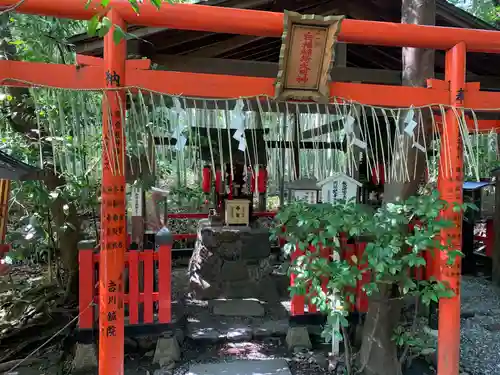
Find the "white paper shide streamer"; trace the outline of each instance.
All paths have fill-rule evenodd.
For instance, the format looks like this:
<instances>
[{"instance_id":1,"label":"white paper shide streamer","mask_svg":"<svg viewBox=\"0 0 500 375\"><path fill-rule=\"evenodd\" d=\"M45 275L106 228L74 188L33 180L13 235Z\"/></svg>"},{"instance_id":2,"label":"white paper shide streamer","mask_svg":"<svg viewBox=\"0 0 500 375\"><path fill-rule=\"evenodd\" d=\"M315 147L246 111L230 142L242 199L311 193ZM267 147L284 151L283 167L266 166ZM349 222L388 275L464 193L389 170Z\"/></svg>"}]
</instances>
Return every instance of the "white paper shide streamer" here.
<instances>
[{"instance_id":1,"label":"white paper shide streamer","mask_svg":"<svg viewBox=\"0 0 500 375\"><path fill-rule=\"evenodd\" d=\"M233 138L239 142L238 149L243 152L245 151L246 147L245 133L244 124L245 118L245 114L243 113L244 103L240 98L236 103L234 108L231 114L230 125L231 129L235 129L236 130L233 135Z\"/></svg>"},{"instance_id":2,"label":"white paper shide streamer","mask_svg":"<svg viewBox=\"0 0 500 375\"><path fill-rule=\"evenodd\" d=\"M414 110L413 108L410 108L404 120L404 124L406 125L404 129L404 133L411 137L413 141L412 148L416 148L421 151L425 153L426 149L423 145L419 144L416 140L415 130L417 127L418 123L415 119L415 115Z\"/></svg>"},{"instance_id":3,"label":"white paper shide streamer","mask_svg":"<svg viewBox=\"0 0 500 375\"><path fill-rule=\"evenodd\" d=\"M171 109L170 118L172 124L174 128L171 138L176 139L176 143L174 147L175 151L181 151L186 147L187 139L183 133L186 128L186 111L182 107L180 101L177 97L173 97L174 108Z\"/></svg>"},{"instance_id":4,"label":"white paper shide streamer","mask_svg":"<svg viewBox=\"0 0 500 375\"><path fill-rule=\"evenodd\" d=\"M346 138L348 146L356 146L360 148L361 149L366 150L367 146L366 142L362 141L361 139L357 138L354 130L355 118L349 114L344 118L344 129L347 139Z\"/></svg>"}]
</instances>

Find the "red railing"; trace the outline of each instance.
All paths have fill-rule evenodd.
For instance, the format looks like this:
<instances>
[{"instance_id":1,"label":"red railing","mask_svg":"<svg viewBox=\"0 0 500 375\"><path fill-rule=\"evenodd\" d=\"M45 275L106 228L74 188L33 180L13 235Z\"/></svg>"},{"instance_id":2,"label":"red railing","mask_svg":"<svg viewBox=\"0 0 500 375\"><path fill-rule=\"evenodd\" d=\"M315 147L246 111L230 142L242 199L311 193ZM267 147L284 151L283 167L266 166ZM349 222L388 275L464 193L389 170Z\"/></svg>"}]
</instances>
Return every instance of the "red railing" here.
<instances>
[{"instance_id":1,"label":"red railing","mask_svg":"<svg viewBox=\"0 0 500 375\"><path fill-rule=\"evenodd\" d=\"M368 307L368 302L366 294L362 289L363 285L370 281L370 273L364 273L362 279L357 281L356 286L352 291L355 296L355 309L360 312L366 312ZM354 254L360 260L366 247L366 243L347 244L346 240L342 240L343 246L346 250L345 256L348 261L351 262ZM303 295L294 295L291 300L291 315L293 316L305 314L306 302L306 297ZM319 254L320 257L330 259L332 254L330 249L321 247ZM293 263L299 256L303 255L303 251L297 250L290 256ZM313 304L309 302L307 306L308 310L308 313L317 313L317 307ZM290 284L292 287L295 283L296 275L292 273L290 277ZM328 281L326 278L322 283L322 288L326 291ZM358 264L358 268L364 268L363 264ZM311 251L315 250L313 246L309 246Z\"/></svg>"},{"instance_id":2,"label":"red railing","mask_svg":"<svg viewBox=\"0 0 500 375\"><path fill-rule=\"evenodd\" d=\"M159 242L158 251L148 250L141 251L137 250L127 251L125 255L125 267L128 272L128 293L124 294L124 304L128 306L128 324L155 323L155 304L158 304L158 315L156 321L160 323L169 323L171 319L171 294L172 244L163 244ZM96 322L96 312L95 307L99 302L97 285L100 254L95 252L95 244L91 242L81 242L79 250L79 329L93 329ZM168 215L168 219L198 219L207 218L209 214L201 213L173 213ZM197 238L197 233L184 233L182 234L171 234L170 241ZM254 212L255 217L274 217L275 212ZM139 322L139 304L143 304L143 320ZM158 273L158 288L155 292L154 277ZM144 285L143 290L139 290L140 283ZM138 272L142 267L144 272ZM159 272L155 272L157 267ZM143 280L139 280L142 275Z\"/></svg>"},{"instance_id":3,"label":"red railing","mask_svg":"<svg viewBox=\"0 0 500 375\"><path fill-rule=\"evenodd\" d=\"M345 259L354 266L354 255L357 260L356 262L357 268L361 270L367 267L365 263L361 262L367 243L363 242L355 242L349 245L346 236L340 236L341 248L345 249ZM361 279L356 282L356 286L350 290L355 296L355 303L353 307L357 312L368 312L368 298L366 294L363 290L363 286L371 281L371 274L368 272L364 272ZM415 279L420 280L424 279L428 280L432 277L437 275L437 260L428 251L423 254L426 261L426 266L413 268L413 275ZM291 315L305 315L305 296L297 295L293 295L291 302ZM319 255L324 258L331 259L332 254L330 249L321 247ZM317 308L313 303L308 303L308 313L313 313L317 312ZM291 257L293 263L303 252L299 250L295 250ZM290 285L293 286L296 278L293 272L290 277ZM325 289L329 280L324 280L322 284L323 289ZM281 238L280 242L281 247L285 244L285 240ZM411 231L418 222L410 224ZM311 245L310 250L315 252L315 247Z\"/></svg>"},{"instance_id":4,"label":"red railing","mask_svg":"<svg viewBox=\"0 0 500 375\"><path fill-rule=\"evenodd\" d=\"M170 323L172 318L171 313L171 275L172 271L171 244L171 238L168 244L158 240L158 251L150 250L138 251L134 250L125 252L125 266L128 271L128 293L124 293L124 304L128 306L128 324L151 323ZM98 280L98 268L100 254L94 252L94 244L90 242L81 242L79 252L79 329L93 329L96 322L94 309L99 303L97 280ZM139 304L143 304L143 320L139 322ZM158 270L157 291L155 291L155 285L154 281L156 266ZM143 291L139 290L141 273L143 278ZM155 302L158 306L155 320ZM138 272L143 266L143 272Z\"/></svg>"}]
</instances>

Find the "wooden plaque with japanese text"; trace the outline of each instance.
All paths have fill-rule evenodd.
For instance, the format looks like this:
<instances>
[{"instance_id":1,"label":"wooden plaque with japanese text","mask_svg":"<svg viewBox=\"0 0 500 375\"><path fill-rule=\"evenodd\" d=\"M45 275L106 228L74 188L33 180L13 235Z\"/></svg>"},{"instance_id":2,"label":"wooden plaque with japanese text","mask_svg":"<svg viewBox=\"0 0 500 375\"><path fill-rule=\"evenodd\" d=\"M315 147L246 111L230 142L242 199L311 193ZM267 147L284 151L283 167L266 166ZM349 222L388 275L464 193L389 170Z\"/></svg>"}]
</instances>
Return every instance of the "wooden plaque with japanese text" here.
<instances>
[{"instance_id":1,"label":"wooden plaque with japanese text","mask_svg":"<svg viewBox=\"0 0 500 375\"><path fill-rule=\"evenodd\" d=\"M330 95L329 85L330 81L330 73L334 60L334 45L344 16L333 16L325 17L310 15L303 15L292 12L285 12L285 22L280 55L279 70L276 85L275 97L279 100L295 99L300 100L312 100L318 102L328 102Z\"/></svg>"}]
</instances>

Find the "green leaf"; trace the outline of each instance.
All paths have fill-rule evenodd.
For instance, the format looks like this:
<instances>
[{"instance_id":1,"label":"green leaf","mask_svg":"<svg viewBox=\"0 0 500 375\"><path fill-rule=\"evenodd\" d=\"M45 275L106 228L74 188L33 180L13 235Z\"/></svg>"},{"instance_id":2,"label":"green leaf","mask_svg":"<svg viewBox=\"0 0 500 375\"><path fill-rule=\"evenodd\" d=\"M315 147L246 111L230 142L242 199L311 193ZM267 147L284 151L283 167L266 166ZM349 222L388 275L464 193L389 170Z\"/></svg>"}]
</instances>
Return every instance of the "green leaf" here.
<instances>
[{"instance_id":1,"label":"green leaf","mask_svg":"<svg viewBox=\"0 0 500 375\"><path fill-rule=\"evenodd\" d=\"M107 17L103 17L100 23L98 31L98 35L99 37L103 37L108 33L112 26L112 24L111 20Z\"/></svg>"},{"instance_id":2,"label":"green leaf","mask_svg":"<svg viewBox=\"0 0 500 375\"><path fill-rule=\"evenodd\" d=\"M162 0L150 0L150 1L158 10L161 6L162 2Z\"/></svg>"},{"instance_id":3,"label":"green leaf","mask_svg":"<svg viewBox=\"0 0 500 375\"><path fill-rule=\"evenodd\" d=\"M111 0L101 0L101 6L105 8L106 7L109 5L110 1ZM90 3L91 0L89 0Z\"/></svg>"},{"instance_id":4,"label":"green leaf","mask_svg":"<svg viewBox=\"0 0 500 375\"><path fill-rule=\"evenodd\" d=\"M139 4L137 0L128 0L134 11L138 14L139 14Z\"/></svg>"},{"instance_id":5,"label":"green leaf","mask_svg":"<svg viewBox=\"0 0 500 375\"><path fill-rule=\"evenodd\" d=\"M126 34L120 26L116 25L115 26L113 33L113 40L115 44L117 44L121 42L122 40L126 39Z\"/></svg>"},{"instance_id":6,"label":"green leaf","mask_svg":"<svg viewBox=\"0 0 500 375\"><path fill-rule=\"evenodd\" d=\"M87 32L89 36L95 36L96 34L97 29L99 25L99 17L96 15L95 15L88 21L87 26Z\"/></svg>"}]
</instances>

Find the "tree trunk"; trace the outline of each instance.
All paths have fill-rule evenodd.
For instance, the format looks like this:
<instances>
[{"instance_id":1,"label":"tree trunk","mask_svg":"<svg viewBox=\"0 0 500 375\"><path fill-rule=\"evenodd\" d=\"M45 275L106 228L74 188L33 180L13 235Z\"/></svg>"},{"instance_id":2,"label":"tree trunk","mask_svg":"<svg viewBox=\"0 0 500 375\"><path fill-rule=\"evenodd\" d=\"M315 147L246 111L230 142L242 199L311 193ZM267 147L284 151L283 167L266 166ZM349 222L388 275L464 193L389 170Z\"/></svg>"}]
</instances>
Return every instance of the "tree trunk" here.
<instances>
[{"instance_id":1,"label":"tree trunk","mask_svg":"<svg viewBox=\"0 0 500 375\"><path fill-rule=\"evenodd\" d=\"M379 301L390 296L390 288L384 290L381 285L382 295L369 299L369 309L366 317L360 359L364 374L369 375L396 375L402 373L397 357L397 349L395 344L391 339L394 329L399 321L402 306L396 303ZM410 86L425 87L426 79L434 77L434 51L414 48L403 48L402 53L403 66L402 71L402 79L403 85ZM416 193L420 179L426 169L425 154L410 145L402 148L406 153L405 157L407 161L408 170L412 171L417 164L416 179L403 183L387 183L384 189L384 199L385 203L400 200L405 200ZM402 0L402 23L429 25L435 25L435 0ZM425 137L430 140L432 128L431 111L423 113L426 130ZM401 123L398 125L402 131L405 125ZM407 142L412 142L409 137L405 137ZM418 140L421 145L424 140ZM406 118L403 113L401 118ZM391 157L398 157L398 154ZM412 178L413 173L409 173Z\"/></svg>"},{"instance_id":2,"label":"tree trunk","mask_svg":"<svg viewBox=\"0 0 500 375\"><path fill-rule=\"evenodd\" d=\"M363 374L370 375L399 375L401 366L399 364L397 352L397 347L391 339L399 321L401 313L401 304L399 300L391 299L391 287L383 284L380 288L380 293L374 296L369 299L369 306L364 325L363 340L360 356L360 369Z\"/></svg>"},{"instance_id":3,"label":"tree trunk","mask_svg":"<svg viewBox=\"0 0 500 375\"><path fill-rule=\"evenodd\" d=\"M74 301L78 299L78 242L81 238L81 223L75 206L59 196L50 205L50 211L57 229L57 244L65 272L66 290L66 296L69 301ZM15 87L9 87L8 91L12 98L10 105L10 122L12 129L26 136L27 141L38 140L36 116L34 107L29 99L30 93L27 88ZM9 27L9 14L5 13L0 16L0 60L15 60L17 51L15 45L9 43L12 39ZM63 176L57 174L51 165L46 165L44 169L44 183L49 192L63 186L66 182ZM52 148L47 144L44 151L45 156L52 153ZM67 204L69 211L64 211Z\"/></svg>"},{"instance_id":4,"label":"tree trunk","mask_svg":"<svg viewBox=\"0 0 500 375\"><path fill-rule=\"evenodd\" d=\"M78 215L75 205L69 203L60 196L54 200L50 206L51 213L57 232L59 254L61 258L65 273L66 288L65 293L66 300L71 301L77 300L79 291L78 284L79 280L78 275L79 266L78 261L78 243L81 239L81 221ZM53 191L61 187L66 183L63 177L50 171L45 177L44 182L49 191ZM63 207L68 204L67 212Z\"/></svg>"}]
</instances>

